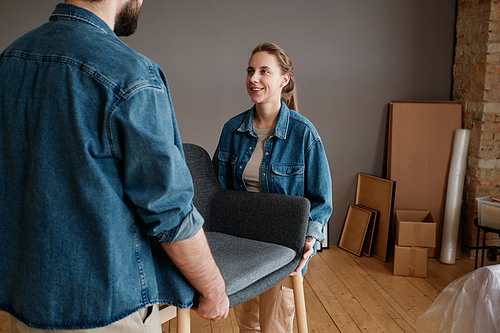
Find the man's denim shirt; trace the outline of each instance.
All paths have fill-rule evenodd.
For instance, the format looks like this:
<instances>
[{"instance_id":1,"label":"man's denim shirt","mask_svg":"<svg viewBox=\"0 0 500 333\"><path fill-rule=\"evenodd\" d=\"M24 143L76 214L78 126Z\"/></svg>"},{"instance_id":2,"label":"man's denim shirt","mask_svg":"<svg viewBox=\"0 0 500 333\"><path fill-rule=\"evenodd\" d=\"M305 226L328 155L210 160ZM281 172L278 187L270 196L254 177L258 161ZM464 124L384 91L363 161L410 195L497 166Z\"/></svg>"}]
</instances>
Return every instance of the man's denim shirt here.
<instances>
[{"instance_id":1,"label":"man's denim shirt","mask_svg":"<svg viewBox=\"0 0 500 333\"><path fill-rule=\"evenodd\" d=\"M0 310L7 311L26 324L39 329L81 329L105 326L151 304L168 303L184 308L191 307L194 291L172 264L158 242L172 242L190 238L201 229L203 219L192 205L193 189L191 177L185 162L179 133L165 76L158 66L123 43L105 22L87 10L67 4L59 4L49 22L18 39L0 55L0 212Z\"/></svg>"},{"instance_id":2,"label":"man's denim shirt","mask_svg":"<svg viewBox=\"0 0 500 333\"><path fill-rule=\"evenodd\" d=\"M311 204L310 219L307 234L322 242L326 236L326 225L333 210L331 177L327 159L322 142L318 133L310 121L295 111L291 110L282 102L279 118L273 135L265 141L263 158L260 169L260 181L263 192L277 193L303 197L307 198ZM224 126L213 160L219 182L223 188L242 190L246 190L246 186L243 180L243 173L259 139L253 129L253 121L254 107L230 119Z\"/></svg>"}]
</instances>

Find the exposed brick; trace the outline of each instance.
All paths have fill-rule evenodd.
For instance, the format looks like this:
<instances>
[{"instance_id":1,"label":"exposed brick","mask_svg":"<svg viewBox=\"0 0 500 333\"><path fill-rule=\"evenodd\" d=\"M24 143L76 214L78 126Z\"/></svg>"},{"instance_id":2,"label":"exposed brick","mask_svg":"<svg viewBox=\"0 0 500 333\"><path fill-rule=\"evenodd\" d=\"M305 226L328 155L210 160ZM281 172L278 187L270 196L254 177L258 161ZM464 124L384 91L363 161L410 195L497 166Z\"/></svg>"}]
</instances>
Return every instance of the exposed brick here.
<instances>
[{"instance_id":1,"label":"exposed brick","mask_svg":"<svg viewBox=\"0 0 500 333\"><path fill-rule=\"evenodd\" d=\"M494 13L500 13L500 4L495 1L492 1L490 8L490 10Z\"/></svg>"},{"instance_id":2,"label":"exposed brick","mask_svg":"<svg viewBox=\"0 0 500 333\"><path fill-rule=\"evenodd\" d=\"M500 56L499 54L495 53L491 54L487 54L485 60L486 63L493 64L499 64ZM496 40L500 41L500 34L495 34L496 38L499 38L494 40ZM495 39L487 39L491 41Z\"/></svg>"},{"instance_id":3,"label":"exposed brick","mask_svg":"<svg viewBox=\"0 0 500 333\"><path fill-rule=\"evenodd\" d=\"M467 167L464 189L464 203L462 211L462 218L465 226L463 240L468 243L475 242L476 229L473 225L473 220L477 215L476 197L495 194L500 194L500 24L500 0L458 0L457 4L456 41L455 57L453 72L453 98L464 105L463 120L464 127L471 130ZM500 244L500 239L496 236L487 235L488 241Z\"/></svg>"},{"instance_id":4,"label":"exposed brick","mask_svg":"<svg viewBox=\"0 0 500 333\"><path fill-rule=\"evenodd\" d=\"M486 66L486 71L489 73L500 73L500 65L497 65L489 64L487 65Z\"/></svg>"},{"instance_id":5,"label":"exposed brick","mask_svg":"<svg viewBox=\"0 0 500 333\"><path fill-rule=\"evenodd\" d=\"M500 22L491 22L487 23L488 25L489 32L490 31L500 31Z\"/></svg>"},{"instance_id":6,"label":"exposed brick","mask_svg":"<svg viewBox=\"0 0 500 333\"><path fill-rule=\"evenodd\" d=\"M490 132L500 132L500 123L494 123L494 119L490 122L493 124L487 123L486 122L483 126L483 131ZM490 114L489 116L491 116Z\"/></svg>"},{"instance_id":7,"label":"exposed brick","mask_svg":"<svg viewBox=\"0 0 500 333\"><path fill-rule=\"evenodd\" d=\"M475 185L480 186L485 186L490 187L495 186L496 182L496 180L490 179L478 179L475 183Z\"/></svg>"},{"instance_id":8,"label":"exposed brick","mask_svg":"<svg viewBox=\"0 0 500 333\"><path fill-rule=\"evenodd\" d=\"M496 103L493 102L489 103L485 103L484 105L483 112L485 113L496 114L496 113L500 114L500 103Z\"/></svg>"},{"instance_id":9,"label":"exposed brick","mask_svg":"<svg viewBox=\"0 0 500 333\"><path fill-rule=\"evenodd\" d=\"M488 113L484 113L483 116L483 122L485 123L489 123L493 124L495 123L496 115L494 114Z\"/></svg>"},{"instance_id":10,"label":"exposed brick","mask_svg":"<svg viewBox=\"0 0 500 333\"><path fill-rule=\"evenodd\" d=\"M477 196L484 196L489 195L489 191L490 191L489 187L477 186L475 191Z\"/></svg>"}]
</instances>

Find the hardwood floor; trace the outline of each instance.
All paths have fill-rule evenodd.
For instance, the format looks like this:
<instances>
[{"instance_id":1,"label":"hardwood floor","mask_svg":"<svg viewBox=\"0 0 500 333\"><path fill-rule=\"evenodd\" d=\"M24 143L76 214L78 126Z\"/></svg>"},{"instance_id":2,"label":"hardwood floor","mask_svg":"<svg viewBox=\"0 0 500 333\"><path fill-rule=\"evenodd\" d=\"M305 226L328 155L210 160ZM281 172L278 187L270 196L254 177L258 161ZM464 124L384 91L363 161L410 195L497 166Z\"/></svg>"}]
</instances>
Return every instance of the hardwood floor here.
<instances>
[{"instance_id":1,"label":"hardwood floor","mask_svg":"<svg viewBox=\"0 0 500 333\"><path fill-rule=\"evenodd\" d=\"M428 258L428 278L417 278L396 276L392 274L393 262L385 263L375 258L357 257L336 247L331 247L320 252L310 260L308 272L304 279L309 332L371 332L416 332L416 321L429 307L445 287L455 279L474 270L474 259L464 257L453 265L441 264L438 258ZM232 309L229 317L214 324L191 312L192 324L192 332L239 333ZM0 311L0 333L10 333L10 319L8 314ZM176 319L162 325L164 333L175 333ZM485 257L485 265L496 264L488 261Z\"/></svg>"}]
</instances>

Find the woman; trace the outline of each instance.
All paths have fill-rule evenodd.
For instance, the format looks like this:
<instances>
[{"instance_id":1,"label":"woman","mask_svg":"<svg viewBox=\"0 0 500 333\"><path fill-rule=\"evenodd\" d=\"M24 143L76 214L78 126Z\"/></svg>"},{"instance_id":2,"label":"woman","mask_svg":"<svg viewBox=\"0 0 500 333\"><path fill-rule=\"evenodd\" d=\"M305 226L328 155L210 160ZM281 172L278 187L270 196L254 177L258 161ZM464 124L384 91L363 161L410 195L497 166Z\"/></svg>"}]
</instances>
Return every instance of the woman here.
<instances>
[{"instance_id":1,"label":"woman","mask_svg":"<svg viewBox=\"0 0 500 333\"><path fill-rule=\"evenodd\" d=\"M298 267L291 275L305 274L307 261L316 252L316 242L325 240L326 224L332 212L331 180L328 163L322 142L312 123L297 112L297 102L294 72L290 58L279 46L271 43L259 44L253 51L247 67L246 89L255 106L250 109L232 118L224 125L213 160L219 182L223 188L249 191L278 193L304 197L310 200L311 206L310 216L303 257ZM294 308L293 291L285 287L277 286L234 309L241 332L286 332L292 332Z\"/></svg>"}]
</instances>

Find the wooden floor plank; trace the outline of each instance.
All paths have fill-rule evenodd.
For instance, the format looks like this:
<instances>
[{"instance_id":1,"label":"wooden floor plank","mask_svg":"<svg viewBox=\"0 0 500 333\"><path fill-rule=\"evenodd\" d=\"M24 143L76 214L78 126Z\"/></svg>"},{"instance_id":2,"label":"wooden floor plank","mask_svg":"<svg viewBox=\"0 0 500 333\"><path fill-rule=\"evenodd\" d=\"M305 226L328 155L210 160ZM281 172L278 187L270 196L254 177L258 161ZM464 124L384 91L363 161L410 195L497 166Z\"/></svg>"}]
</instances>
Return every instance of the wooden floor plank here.
<instances>
[{"instance_id":1,"label":"wooden floor plank","mask_svg":"<svg viewBox=\"0 0 500 333\"><path fill-rule=\"evenodd\" d=\"M357 270L362 280L365 284L364 287L367 292L377 301L377 303L384 307L385 311L394 319L401 317L396 309L392 306L392 302L387 301L386 292L384 296L383 288L371 277L370 273L370 269L362 266L358 261L353 259L358 265L352 267Z\"/></svg>"},{"instance_id":2,"label":"wooden floor plank","mask_svg":"<svg viewBox=\"0 0 500 333\"><path fill-rule=\"evenodd\" d=\"M433 301L437 298L441 290L436 289L432 284L431 285L427 279L411 277L407 277L407 280L410 282L423 293L429 298Z\"/></svg>"},{"instance_id":3,"label":"wooden floor plank","mask_svg":"<svg viewBox=\"0 0 500 333\"><path fill-rule=\"evenodd\" d=\"M311 259L309 263L308 273L306 275L307 280L316 294L327 312L334 322L336 327L342 332L361 332L344 307L331 290L322 276L323 272L322 269L329 270L328 266L324 262L319 255L317 255Z\"/></svg>"},{"instance_id":4,"label":"wooden floor plank","mask_svg":"<svg viewBox=\"0 0 500 333\"><path fill-rule=\"evenodd\" d=\"M371 276L377 284L382 286L383 294L390 303L394 303L398 305L397 310L404 320L414 329L416 329L416 319L425 312L432 303L431 299L418 290L415 286L408 281L406 277L392 275L387 272L392 270L392 263L384 263L375 258L369 258L361 257L356 259L361 265L369 270Z\"/></svg>"},{"instance_id":5,"label":"wooden floor plank","mask_svg":"<svg viewBox=\"0 0 500 333\"><path fill-rule=\"evenodd\" d=\"M233 333L233 328L230 315L227 318L219 320L217 323L210 323L211 327L211 332L216 333L229 333L229 332ZM239 333L239 330L235 331Z\"/></svg>"},{"instance_id":6,"label":"wooden floor plank","mask_svg":"<svg viewBox=\"0 0 500 333\"><path fill-rule=\"evenodd\" d=\"M388 313L385 309L383 304L378 303L378 298L373 298L373 288L366 278L366 275L362 274L357 268L359 266L354 259L348 256L336 255L338 256L330 256L327 254L334 253L333 251L329 251L323 257L331 269L339 273L337 274L342 282L349 290L363 308L375 322L380 330L383 332L404 332Z\"/></svg>"},{"instance_id":7,"label":"wooden floor plank","mask_svg":"<svg viewBox=\"0 0 500 333\"><path fill-rule=\"evenodd\" d=\"M10 322L9 324L10 319L10 315L4 312L1 312L0 310L0 329L4 329L2 328L6 325L9 325L10 328Z\"/></svg>"},{"instance_id":8,"label":"wooden floor plank","mask_svg":"<svg viewBox=\"0 0 500 333\"><path fill-rule=\"evenodd\" d=\"M192 332L203 333L210 333L212 332L211 325L211 321L209 320L204 319L195 312L191 310L191 328ZM170 331L173 333L175 333L175 331Z\"/></svg>"},{"instance_id":9,"label":"wooden floor plank","mask_svg":"<svg viewBox=\"0 0 500 333\"><path fill-rule=\"evenodd\" d=\"M360 300L355 298L351 291L341 278L342 276L342 272L338 272L330 267L322 267L325 265L316 265L316 263L311 263L315 269L315 270L307 274L319 274L320 276L329 288L331 292L339 301L349 315L361 331L366 332L382 332L372 317L368 314L360 303ZM339 326L341 330L343 329Z\"/></svg>"},{"instance_id":10,"label":"wooden floor plank","mask_svg":"<svg viewBox=\"0 0 500 333\"><path fill-rule=\"evenodd\" d=\"M428 271L432 271L441 278L448 284L450 283L459 277L464 275L471 271L459 263L453 264L454 265L446 264L442 264L438 258L428 258Z\"/></svg>"},{"instance_id":11,"label":"wooden floor plank","mask_svg":"<svg viewBox=\"0 0 500 333\"><path fill-rule=\"evenodd\" d=\"M7 313L0 311L0 333L9 333L11 332L11 328L10 315Z\"/></svg>"},{"instance_id":12,"label":"wooden floor plank","mask_svg":"<svg viewBox=\"0 0 500 333\"><path fill-rule=\"evenodd\" d=\"M365 278L369 285L365 287L377 301L380 305L381 304L387 313L394 321L399 326L393 330L398 331L403 330L403 332L414 332L415 330L413 326L408 323L412 321L406 310L387 292L381 284L374 279L374 275L379 273L384 274L389 274L392 270L392 265L372 257L373 258L363 257L357 257L347 253L337 248L333 248L333 253L337 253L341 256L349 256L359 264L357 266L353 266L359 271L365 273Z\"/></svg>"},{"instance_id":13,"label":"wooden floor plank","mask_svg":"<svg viewBox=\"0 0 500 333\"><path fill-rule=\"evenodd\" d=\"M306 305L308 327L309 333L322 332L335 333L340 332L336 326L333 320L329 315L318 296L314 291L310 285L307 279L304 279L304 285ZM295 326L295 332L297 331Z\"/></svg>"},{"instance_id":14,"label":"wooden floor plank","mask_svg":"<svg viewBox=\"0 0 500 333\"><path fill-rule=\"evenodd\" d=\"M394 301L396 301L406 312L410 316L405 318L412 327L415 328L416 320L420 316L429 308L432 303L432 300L422 293L404 277L394 276L389 278L378 278L376 282L382 283L384 288Z\"/></svg>"},{"instance_id":15,"label":"wooden floor plank","mask_svg":"<svg viewBox=\"0 0 500 333\"><path fill-rule=\"evenodd\" d=\"M428 269L427 276L428 277L424 279L437 290L440 292L450 283L446 282L449 280L447 279L443 279L439 274L439 272L435 272L431 270Z\"/></svg>"},{"instance_id":16,"label":"wooden floor plank","mask_svg":"<svg viewBox=\"0 0 500 333\"><path fill-rule=\"evenodd\" d=\"M305 277L314 290L315 293L317 294L330 316L348 316L348 314L344 308L335 295L334 295L321 275L323 271L321 269L327 269L327 265L320 256L316 255L310 260L307 275L306 273Z\"/></svg>"}]
</instances>

